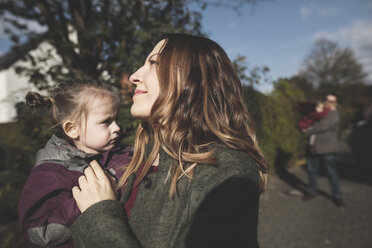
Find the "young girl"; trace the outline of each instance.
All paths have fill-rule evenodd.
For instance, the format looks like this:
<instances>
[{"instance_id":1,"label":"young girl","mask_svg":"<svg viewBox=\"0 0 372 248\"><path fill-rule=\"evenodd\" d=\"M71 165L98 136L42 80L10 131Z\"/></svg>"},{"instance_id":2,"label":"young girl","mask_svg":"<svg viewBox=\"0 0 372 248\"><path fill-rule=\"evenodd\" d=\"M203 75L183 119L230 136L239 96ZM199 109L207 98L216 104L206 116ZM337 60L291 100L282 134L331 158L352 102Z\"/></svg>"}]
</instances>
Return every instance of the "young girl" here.
<instances>
[{"instance_id":1,"label":"young girl","mask_svg":"<svg viewBox=\"0 0 372 248\"><path fill-rule=\"evenodd\" d=\"M44 97L31 91L26 97L26 102L29 106L36 107L51 103L52 113L60 134L52 136L44 148L39 151L36 156L36 162L25 185L19 201L18 208L22 230L29 241L36 246L43 246L74 247L71 238L70 226L78 216L80 212L72 195L71 189L78 184L78 179L92 160L98 160L106 172L114 181L121 177L122 172L118 167L129 163L131 148L117 145L121 135L120 129L116 123L117 112L119 105L119 96L112 91L109 87L92 80L76 80L63 83L58 86L50 97Z\"/></svg>"},{"instance_id":2,"label":"young girl","mask_svg":"<svg viewBox=\"0 0 372 248\"><path fill-rule=\"evenodd\" d=\"M257 247L257 225L259 194L264 190L268 168L257 142L252 122L242 98L242 86L233 65L222 48L216 43L206 38L182 34L171 34L157 44L144 63L129 79L136 87L131 110L132 115L142 120L136 133L133 158L119 182L124 188L124 196L118 201L112 191L109 181L97 164L93 163L85 170L85 175L79 179L79 187L73 187L73 194L82 213L71 227L74 242L79 247L249 247ZM133 206L126 205L131 198Z\"/></svg>"}]
</instances>

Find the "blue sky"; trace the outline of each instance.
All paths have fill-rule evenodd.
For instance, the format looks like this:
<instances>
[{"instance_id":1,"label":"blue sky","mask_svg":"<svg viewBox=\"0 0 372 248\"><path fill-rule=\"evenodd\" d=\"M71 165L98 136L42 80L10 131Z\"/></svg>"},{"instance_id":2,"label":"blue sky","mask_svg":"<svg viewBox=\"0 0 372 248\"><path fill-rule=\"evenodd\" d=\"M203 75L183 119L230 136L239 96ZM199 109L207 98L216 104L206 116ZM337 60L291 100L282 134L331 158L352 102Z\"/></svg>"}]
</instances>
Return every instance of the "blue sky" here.
<instances>
[{"instance_id":1,"label":"blue sky","mask_svg":"<svg viewBox=\"0 0 372 248\"><path fill-rule=\"evenodd\" d=\"M369 73L369 78L372 83L372 0L319 0L315 1L305 0L265 0L259 2L255 5L247 4L240 8L238 13L233 9L218 7L208 7L203 13L203 29L211 38L219 43L227 52L232 60L238 55L247 56L247 62L251 65L266 66L270 68L269 76L272 81L282 77L290 77L300 70L303 59L309 54L315 40L324 37L335 41L342 47L351 47L354 51L357 59L363 64L365 71ZM9 50L9 42L0 31L0 55ZM267 91L271 89L269 84L258 87L263 91Z\"/></svg>"},{"instance_id":2,"label":"blue sky","mask_svg":"<svg viewBox=\"0 0 372 248\"><path fill-rule=\"evenodd\" d=\"M227 52L231 59L239 54L246 56L250 65L267 65L270 69L269 77L273 80L282 77L290 77L299 71L303 60L310 52L315 40L322 37L336 41L342 47L349 47L353 49L359 62L363 64L365 71L369 73L369 78L372 82L372 0L320 0L316 1L302 0L268 0L259 2L253 7L249 4L239 9L239 13L231 9L210 7L203 13L203 28L213 40L217 41ZM271 90L268 85L260 85L263 91Z\"/></svg>"}]
</instances>

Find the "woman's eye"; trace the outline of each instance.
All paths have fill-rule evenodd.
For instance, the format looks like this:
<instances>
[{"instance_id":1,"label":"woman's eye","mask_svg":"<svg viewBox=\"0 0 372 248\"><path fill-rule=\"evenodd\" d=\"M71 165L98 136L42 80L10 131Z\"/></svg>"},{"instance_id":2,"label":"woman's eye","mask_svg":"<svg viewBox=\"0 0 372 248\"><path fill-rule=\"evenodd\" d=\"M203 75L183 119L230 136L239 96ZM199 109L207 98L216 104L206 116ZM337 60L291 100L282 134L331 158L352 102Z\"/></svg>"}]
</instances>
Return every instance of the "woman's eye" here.
<instances>
[{"instance_id":1,"label":"woman's eye","mask_svg":"<svg viewBox=\"0 0 372 248\"><path fill-rule=\"evenodd\" d=\"M157 64L157 61L155 60L151 60L149 61L151 65L156 64Z\"/></svg>"}]
</instances>

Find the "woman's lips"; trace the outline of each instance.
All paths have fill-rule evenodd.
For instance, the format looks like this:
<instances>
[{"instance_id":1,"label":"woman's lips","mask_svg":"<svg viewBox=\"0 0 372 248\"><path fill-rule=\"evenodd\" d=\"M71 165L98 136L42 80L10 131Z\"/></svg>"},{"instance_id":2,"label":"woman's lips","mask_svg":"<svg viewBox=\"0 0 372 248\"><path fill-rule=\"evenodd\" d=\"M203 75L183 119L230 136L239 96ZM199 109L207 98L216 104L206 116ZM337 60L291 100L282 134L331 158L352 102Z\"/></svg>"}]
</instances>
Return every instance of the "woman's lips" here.
<instances>
[{"instance_id":1,"label":"woman's lips","mask_svg":"<svg viewBox=\"0 0 372 248\"><path fill-rule=\"evenodd\" d=\"M133 97L143 94L147 93L148 92L144 91L136 89L134 93Z\"/></svg>"}]
</instances>

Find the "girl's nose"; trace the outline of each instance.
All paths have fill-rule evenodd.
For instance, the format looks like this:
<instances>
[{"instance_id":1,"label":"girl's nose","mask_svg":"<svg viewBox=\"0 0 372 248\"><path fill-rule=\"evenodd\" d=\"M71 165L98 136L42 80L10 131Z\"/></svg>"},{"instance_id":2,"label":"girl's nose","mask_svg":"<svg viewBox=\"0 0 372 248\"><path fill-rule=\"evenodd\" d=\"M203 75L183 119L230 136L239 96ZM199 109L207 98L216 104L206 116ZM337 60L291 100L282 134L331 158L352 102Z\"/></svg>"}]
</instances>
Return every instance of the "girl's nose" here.
<instances>
[{"instance_id":1,"label":"girl's nose","mask_svg":"<svg viewBox=\"0 0 372 248\"><path fill-rule=\"evenodd\" d=\"M113 132L116 133L120 131L120 128L117 124L115 120L113 123Z\"/></svg>"}]
</instances>

